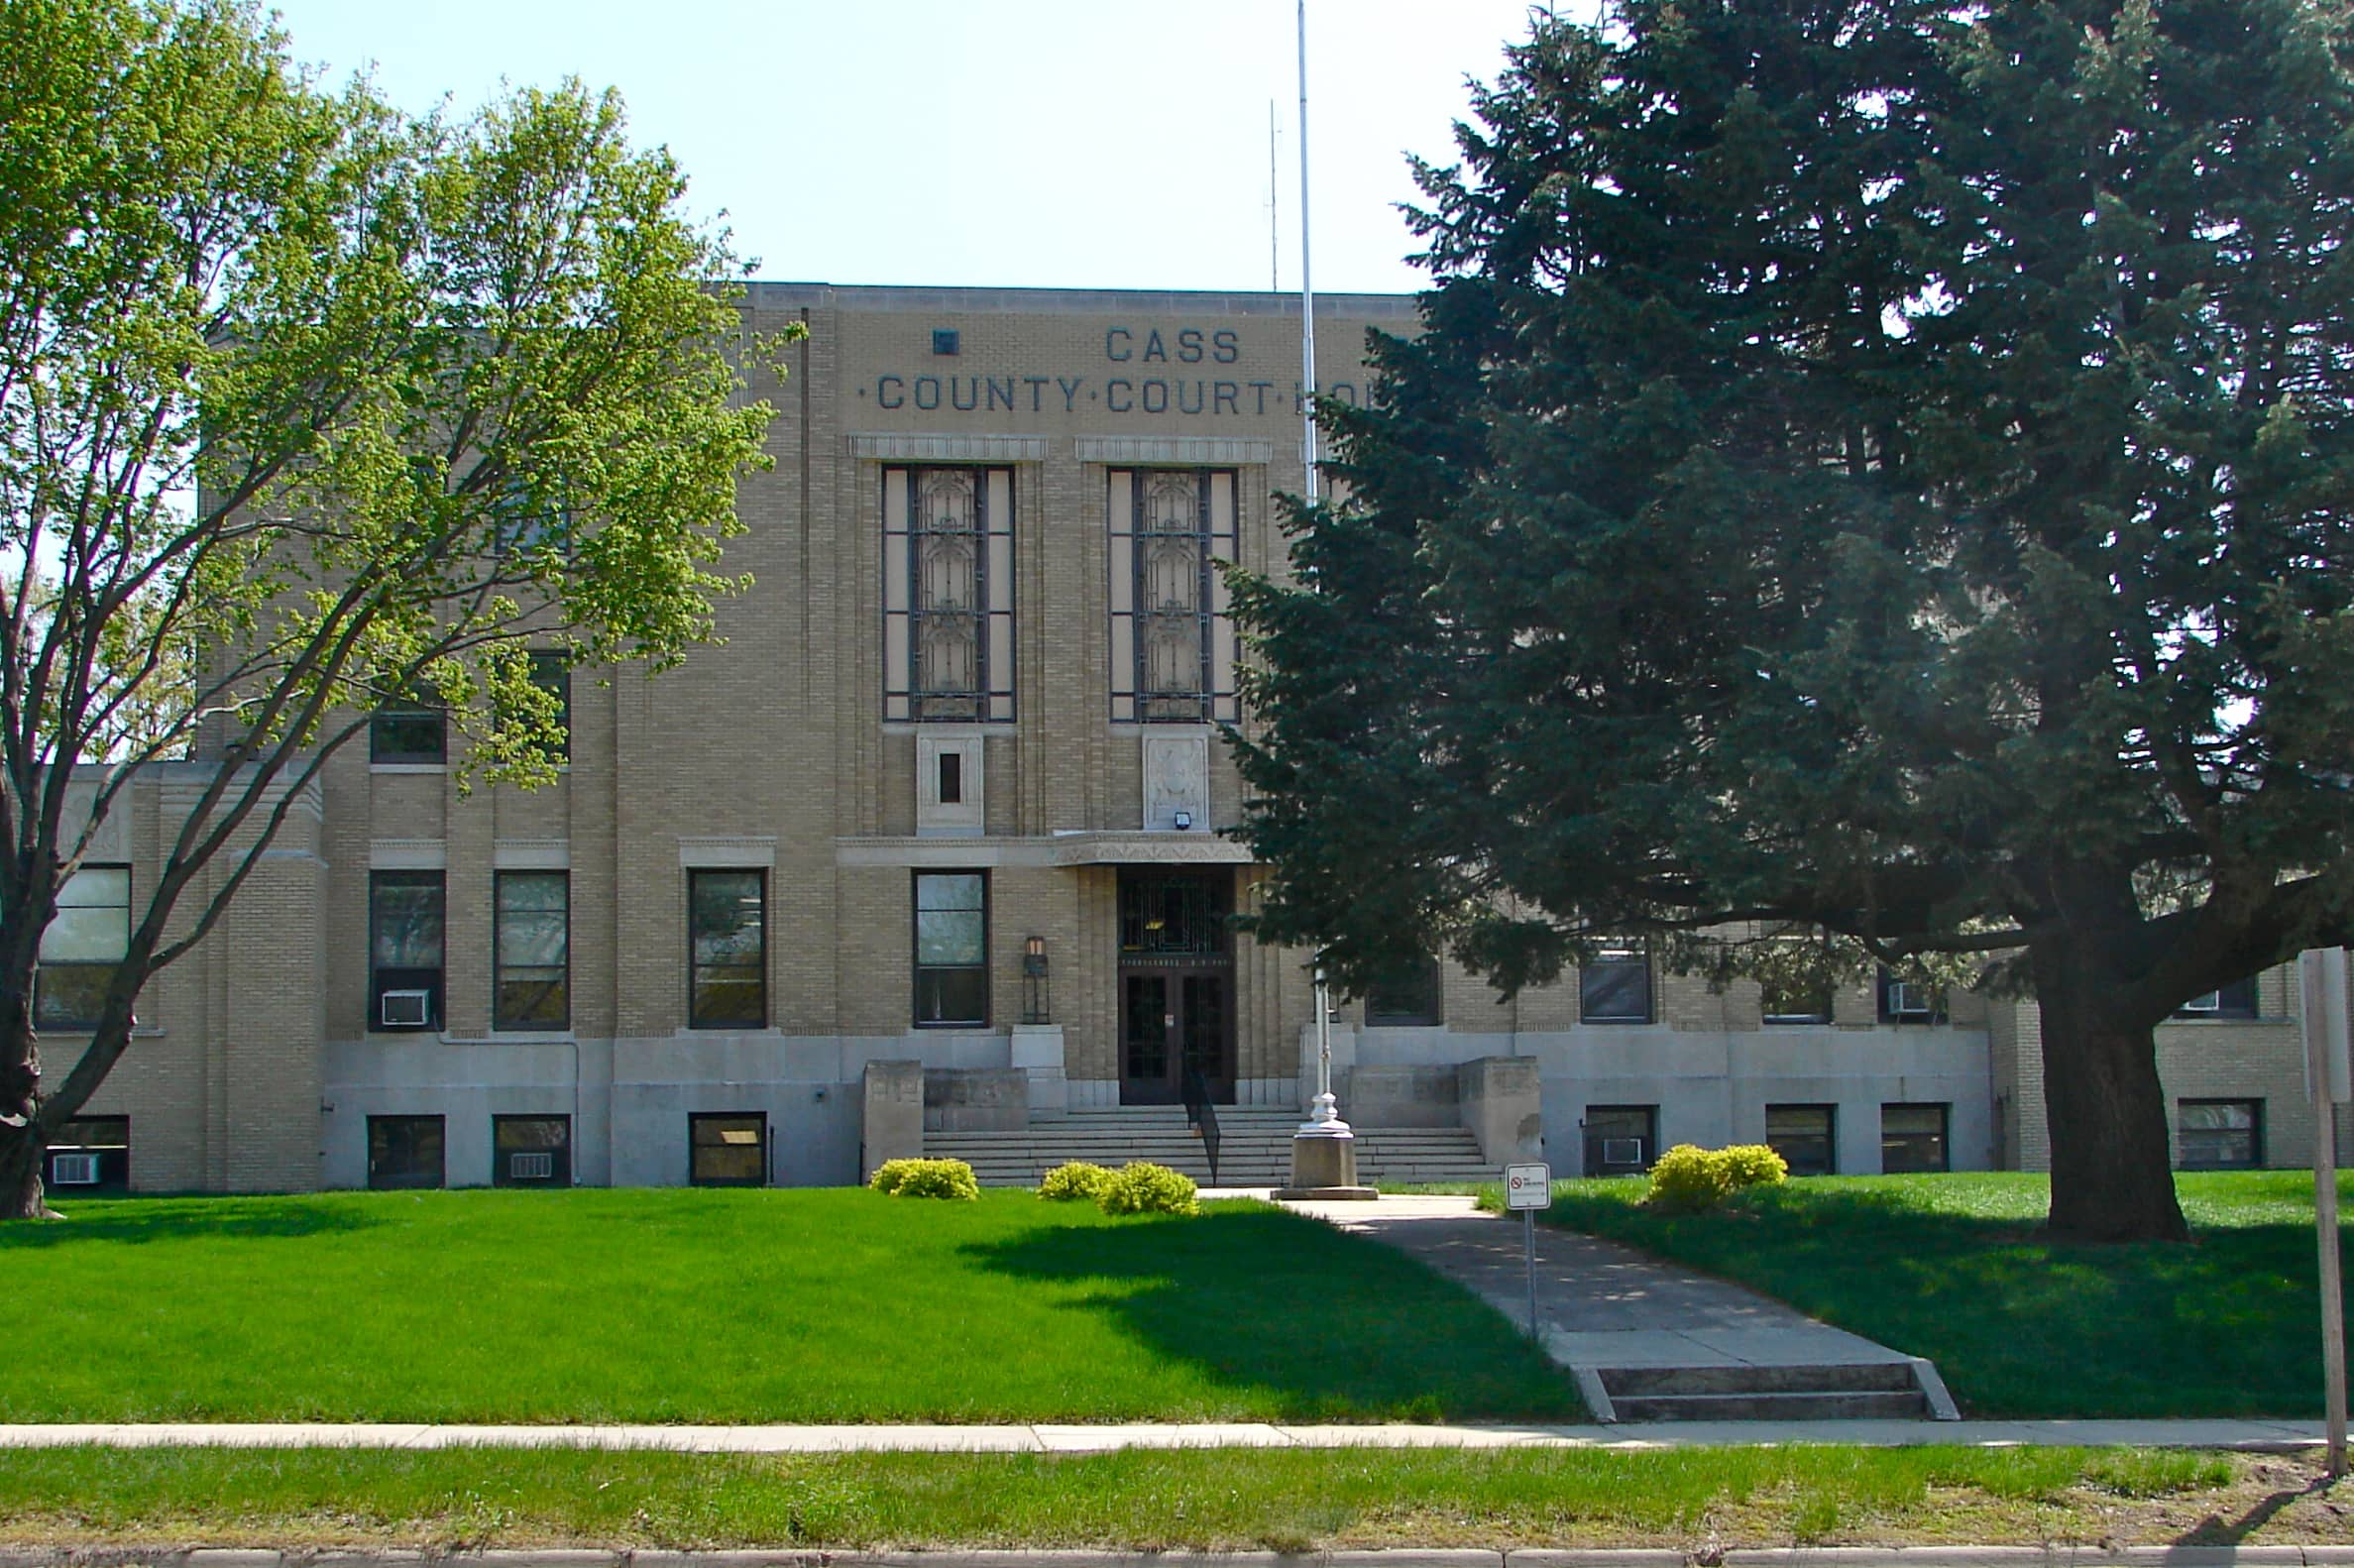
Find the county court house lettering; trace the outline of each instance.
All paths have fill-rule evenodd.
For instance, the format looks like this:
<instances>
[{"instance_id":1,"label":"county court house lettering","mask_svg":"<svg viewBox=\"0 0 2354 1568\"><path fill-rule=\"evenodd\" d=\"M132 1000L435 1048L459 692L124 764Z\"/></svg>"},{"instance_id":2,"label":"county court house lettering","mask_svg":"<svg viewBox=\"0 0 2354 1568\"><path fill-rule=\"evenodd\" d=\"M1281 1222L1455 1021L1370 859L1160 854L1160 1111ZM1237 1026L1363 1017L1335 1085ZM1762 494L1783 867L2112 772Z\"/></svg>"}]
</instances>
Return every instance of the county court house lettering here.
<instances>
[{"instance_id":1,"label":"county court house lettering","mask_svg":"<svg viewBox=\"0 0 2354 1568\"><path fill-rule=\"evenodd\" d=\"M447 731L429 708L383 712L292 805L282 839L212 938L150 985L131 1052L51 1156L63 1189L246 1190L416 1184L847 1183L891 1154L965 1152L1008 1180L1077 1145L1200 1156L1182 1137L1188 1087L1220 1104L1232 1179L1282 1142L1312 1088L1311 990L1300 952L1260 947L1230 924L1263 872L1232 838L1244 797L1218 730L1241 720L1224 565L1285 571L1279 494L1302 488L1299 301L1272 294L849 287L753 283L743 302L752 332L807 325L782 381L755 369L747 394L772 401L771 470L746 477L724 568L755 586L718 605L719 641L658 680L575 671L565 692L569 764L550 787L457 789ZM1626 945L1555 984L1507 999L1434 959L1337 1012L1334 1082L1375 1174L1480 1173L1537 1151L1560 1172L1637 1173L1669 1142L1773 1141L1802 1172L2038 1167L2048 1160L2034 1010L1883 983L1817 997L1710 990ZM2161 1034L2178 1156L2186 1165L2298 1165L2311 1148L2290 983L2276 970L2202 999ZM209 766L203 754L149 770L71 888L77 946L44 965L45 1051L58 1072L78 1048L74 997L101 994L108 940ZM1316 302L1321 392L1361 400L1366 330L1412 331L1410 299L1337 295Z\"/></svg>"}]
</instances>

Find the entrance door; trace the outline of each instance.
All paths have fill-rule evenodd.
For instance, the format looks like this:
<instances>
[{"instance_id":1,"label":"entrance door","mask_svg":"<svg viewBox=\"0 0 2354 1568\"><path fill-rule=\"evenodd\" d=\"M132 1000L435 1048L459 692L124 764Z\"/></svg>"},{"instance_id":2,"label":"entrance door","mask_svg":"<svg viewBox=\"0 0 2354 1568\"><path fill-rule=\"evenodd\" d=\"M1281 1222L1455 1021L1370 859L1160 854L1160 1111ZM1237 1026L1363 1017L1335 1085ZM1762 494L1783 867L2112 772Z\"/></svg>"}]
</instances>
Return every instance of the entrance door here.
<instances>
[{"instance_id":1,"label":"entrance door","mask_svg":"<svg viewBox=\"0 0 2354 1568\"><path fill-rule=\"evenodd\" d=\"M1126 1104L1169 1104L1182 1101L1186 1073L1199 1072L1214 1103L1234 1102L1232 975L1229 968L1169 968L1123 972L1121 993L1122 1102Z\"/></svg>"}]
</instances>

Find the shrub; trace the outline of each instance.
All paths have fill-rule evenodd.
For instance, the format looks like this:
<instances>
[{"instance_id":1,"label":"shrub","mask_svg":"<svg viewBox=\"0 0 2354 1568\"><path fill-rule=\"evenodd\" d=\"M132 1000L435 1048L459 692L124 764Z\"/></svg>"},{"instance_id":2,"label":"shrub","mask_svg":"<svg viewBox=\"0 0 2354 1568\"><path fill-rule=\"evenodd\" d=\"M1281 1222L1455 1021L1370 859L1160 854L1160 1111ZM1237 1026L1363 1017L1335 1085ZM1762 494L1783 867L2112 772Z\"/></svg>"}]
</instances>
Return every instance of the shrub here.
<instances>
[{"instance_id":1,"label":"shrub","mask_svg":"<svg viewBox=\"0 0 2354 1568\"><path fill-rule=\"evenodd\" d=\"M1719 1152L1727 1170L1729 1190L1737 1190L1753 1186L1777 1185L1787 1181L1788 1165L1780 1154L1767 1145L1737 1145Z\"/></svg>"},{"instance_id":2,"label":"shrub","mask_svg":"<svg viewBox=\"0 0 2354 1568\"><path fill-rule=\"evenodd\" d=\"M1742 1145L1710 1152L1689 1144L1672 1147L1653 1165L1648 1202L1669 1210L1695 1211L1712 1207L1734 1192L1747 1187L1780 1184L1787 1179L1787 1164L1777 1152L1765 1145Z\"/></svg>"},{"instance_id":3,"label":"shrub","mask_svg":"<svg viewBox=\"0 0 2354 1568\"><path fill-rule=\"evenodd\" d=\"M1197 1215L1196 1182L1180 1173L1150 1162L1134 1162L1110 1177L1097 1196L1098 1206L1108 1215L1156 1213Z\"/></svg>"},{"instance_id":4,"label":"shrub","mask_svg":"<svg viewBox=\"0 0 2354 1568\"><path fill-rule=\"evenodd\" d=\"M1105 1187L1116 1178L1114 1173L1106 1167L1088 1162L1079 1161L1066 1163L1048 1173L1041 1183L1037 1194L1043 1199L1060 1201L1080 1200L1098 1200Z\"/></svg>"},{"instance_id":5,"label":"shrub","mask_svg":"<svg viewBox=\"0 0 2354 1568\"><path fill-rule=\"evenodd\" d=\"M1661 1155L1651 1169L1648 1201L1660 1207L1677 1210L1698 1210L1712 1207L1728 1192L1726 1164L1713 1153L1689 1144L1678 1144Z\"/></svg>"},{"instance_id":6,"label":"shrub","mask_svg":"<svg viewBox=\"0 0 2354 1568\"><path fill-rule=\"evenodd\" d=\"M869 1185L877 1191L896 1196L977 1200L979 1188L970 1165L954 1159L897 1159L885 1162L870 1178Z\"/></svg>"}]
</instances>

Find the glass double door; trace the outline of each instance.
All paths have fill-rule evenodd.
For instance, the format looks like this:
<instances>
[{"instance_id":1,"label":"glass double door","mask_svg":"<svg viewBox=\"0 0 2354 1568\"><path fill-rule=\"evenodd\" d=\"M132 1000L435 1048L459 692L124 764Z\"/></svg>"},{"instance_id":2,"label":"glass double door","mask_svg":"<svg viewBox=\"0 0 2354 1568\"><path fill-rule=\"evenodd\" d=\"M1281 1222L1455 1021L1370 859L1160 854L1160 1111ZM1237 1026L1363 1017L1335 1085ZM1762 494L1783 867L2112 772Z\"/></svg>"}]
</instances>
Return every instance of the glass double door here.
<instances>
[{"instance_id":1,"label":"glass double door","mask_svg":"<svg viewBox=\"0 0 2354 1568\"><path fill-rule=\"evenodd\" d=\"M1198 1073L1209 1098L1216 1103L1234 1102L1234 1054L1233 978L1231 966L1173 966L1124 970L1121 977L1122 1103L1127 1104L1166 1104L1182 1102L1188 1073Z\"/></svg>"}]
</instances>

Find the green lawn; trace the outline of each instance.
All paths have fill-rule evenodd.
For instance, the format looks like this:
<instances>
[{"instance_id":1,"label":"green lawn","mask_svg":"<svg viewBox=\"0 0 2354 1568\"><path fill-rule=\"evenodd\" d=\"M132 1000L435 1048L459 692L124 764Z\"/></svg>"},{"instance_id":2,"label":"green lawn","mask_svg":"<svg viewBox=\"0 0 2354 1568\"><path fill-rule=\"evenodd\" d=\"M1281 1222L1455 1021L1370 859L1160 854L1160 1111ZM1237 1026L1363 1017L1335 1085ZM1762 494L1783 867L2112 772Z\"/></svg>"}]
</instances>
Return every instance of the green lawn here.
<instances>
[{"instance_id":1,"label":"green lawn","mask_svg":"<svg viewBox=\"0 0 2354 1568\"><path fill-rule=\"evenodd\" d=\"M63 1223L0 1226L0 1274L45 1351L15 1358L0 1385L0 1420L328 1419L332 1420L793 1422L1206 1419L1581 1418L1573 1386L1490 1308L1391 1250L1255 1202L1210 1204L1199 1219L1108 1219L1086 1204L1045 1204L1026 1192L986 1191L978 1203L902 1200L854 1189L348 1193L296 1197L83 1200Z\"/></svg>"},{"instance_id":2,"label":"green lawn","mask_svg":"<svg viewBox=\"0 0 2354 1568\"><path fill-rule=\"evenodd\" d=\"M1333 1546L1774 1545L1801 1543L2285 1542L2338 1539L2344 1523L2306 1461L2182 1452L2006 1449L1791 1447L1670 1450L1138 1450L1095 1456L882 1454L789 1457L494 1449L372 1452L70 1449L12 1455L0 1472L0 1540L61 1547L148 1542L311 1546L395 1544L438 1550L565 1544L612 1546L1271 1548L1298 1552Z\"/></svg>"},{"instance_id":3,"label":"green lawn","mask_svg":"<svg viewBox=\"0 0 2354 1568\"><path fill-rule=\"evenodd\" d=\"M2321 1411L2320 1341L2311 1175L2301 1172L2182 1175L2177 1185L2195 1236L2190 1246L2053 1247L2034 1234L2048 1207L2048 1178L2027 1173L1809 1178L1749 1194L1723 1211L1675 1218L1641 1207L1642 1181L1587 1180L1557 1182L1549 1222L1610 1237L1762 1289L1828 1321L1935 1361L1965 1414L2031 1416L2318 1415ZM2354 1225L2341 1243L2354 1259ZM2340 1188L2354 1198L2354 1174Z\"/></svg>"}]
</instances>

